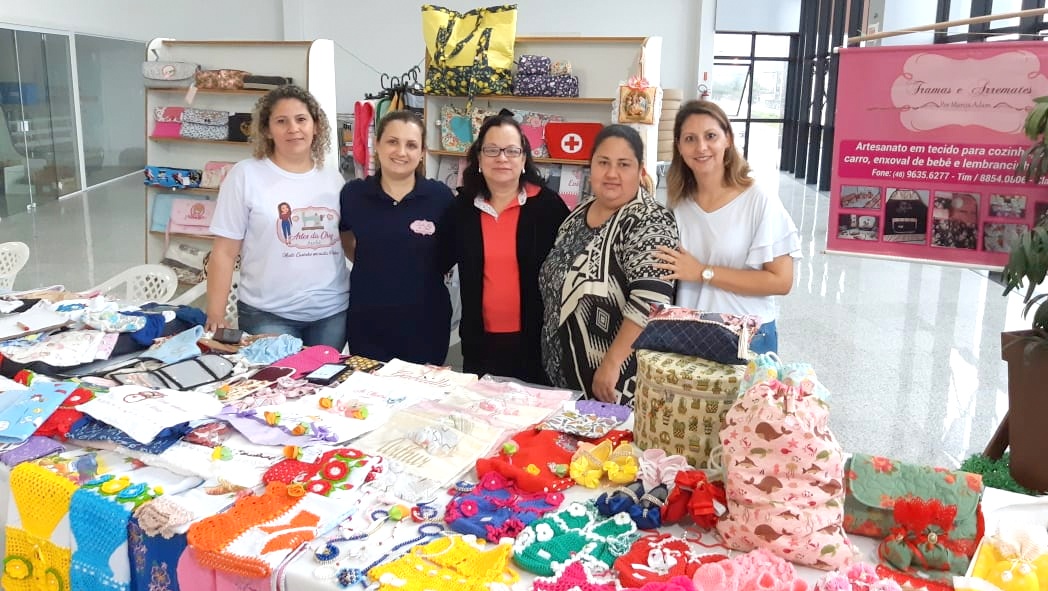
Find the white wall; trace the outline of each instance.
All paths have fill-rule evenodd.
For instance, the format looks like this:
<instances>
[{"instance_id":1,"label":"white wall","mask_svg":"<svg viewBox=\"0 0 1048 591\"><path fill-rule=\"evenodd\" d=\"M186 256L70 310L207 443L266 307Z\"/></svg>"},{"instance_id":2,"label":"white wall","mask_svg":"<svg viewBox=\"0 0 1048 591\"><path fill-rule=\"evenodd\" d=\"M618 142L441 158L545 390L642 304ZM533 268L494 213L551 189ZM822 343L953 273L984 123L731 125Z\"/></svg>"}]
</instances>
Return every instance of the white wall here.
<instances>
[{"instance_id":1,"label":"white wall","mask_svg":"<svg viewBox=\"0 0 1048 591\"><path fill-rule=\"evenodd\" d=\"M338 111L352 112L353 104L366 93L379 91L380 72L398 75L423 61L424 47L421 30L421 2L398 0L351 2L344 0L283 0L288 40L322 38L335 39L336 67L338 82ZM695 96L699 67L699 31L701 5L693 0L662 0L644 5L632 0L518 0L518 35L649 36L663 36L662 81L664 87L684 89L687 97ZM456 10L464 11L487 4L474 0L444 0L438 4Z\"/></svg>"},{"instance_id":2,"label":"white wall","mask_svg":"<svg viewBox=\"0 0 1048 591\"><path fill-rule=\"evenodd\" d=\"M283 36L283 12L280 0L178 0L166 3L148 0L0 0L0 26L4 23L147 41L156 37L168 37L189 40L221 39L281 40Z\"/></svg>"},{"instance_id":3,"label":"white wall","mask_svg":"<svg viewBox=\"0 0 1048 591\"><path fill-rule=\"evenodd\" d=\"M716 30L724 31L791 32L797 32L799 27L801 0L722 0L717 2L716 17Z\"/></svg>"}]
</instances>

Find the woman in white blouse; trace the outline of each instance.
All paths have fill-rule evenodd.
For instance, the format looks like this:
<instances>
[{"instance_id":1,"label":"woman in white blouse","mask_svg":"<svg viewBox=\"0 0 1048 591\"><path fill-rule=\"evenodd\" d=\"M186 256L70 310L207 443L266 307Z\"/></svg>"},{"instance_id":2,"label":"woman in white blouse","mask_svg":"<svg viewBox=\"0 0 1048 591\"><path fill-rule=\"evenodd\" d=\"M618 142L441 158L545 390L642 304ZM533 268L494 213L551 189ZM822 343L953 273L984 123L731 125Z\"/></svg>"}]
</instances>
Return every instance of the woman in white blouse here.
<instances>
[{"instance_id":1,"label":"woman in white blouse","mask_svg":"<svg viewBox=\"0 0 1048 591\"><path fill-rule=\"evenodd\" d=\"M657 255L662 261L661 268L673 271L668 278L678 280L676 304L704 311L758 316L763 324L749 347L756 353L777 351L777 304L775 296L788 294L793 284L793 258L800 258L800 241L796 226L776 194L762 191L750 176L750 166L736 149L730 121L722 109L710 101L691 101L682 105L675 119L672 163L667 174L669 206L675 214L680 236L680 249L674 250L660 245Z\"/></svg>"}]
</instances>

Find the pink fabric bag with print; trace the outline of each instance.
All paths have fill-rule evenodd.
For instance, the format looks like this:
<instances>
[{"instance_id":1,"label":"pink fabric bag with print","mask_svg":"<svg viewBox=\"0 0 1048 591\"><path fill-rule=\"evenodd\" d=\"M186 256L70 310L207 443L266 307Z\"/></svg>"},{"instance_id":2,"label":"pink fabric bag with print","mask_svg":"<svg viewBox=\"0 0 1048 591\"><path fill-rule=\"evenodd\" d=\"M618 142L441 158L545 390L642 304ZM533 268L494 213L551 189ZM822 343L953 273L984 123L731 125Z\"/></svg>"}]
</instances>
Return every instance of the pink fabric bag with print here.
<instances>
[{"instance_id":1,"label":"pink fabric bag with print","mask_svg":"<svg viewBox=\"0 0 1048 591\"><path fill-rule=\"evenodd\" d=\"M725 471L728 514L720 519L717 528L728 547L744 552L761 547L786 560L826 570L837 569L847 565L857 556L843 528L844 486L844 456L842 448L828 428L828 406L806 387L789 386L775 379L756 383L739 397L727 413L720 433Z\"/></svg>"},{"instance_id":2,"label":"pink fabric bag with print","mask_svg":"<svg viewBox=\"0 0 1048 591\"><path fill-rule=\"evenodd\" d=\"M176 198L172 203L170 216L167 229L168 233L199 235L210 235L209 228L213 217L216 201L212 200L205 200Z\"/></svg>"},{"instance_id":3,"label":"pink fabric bag with print","mask_svg":"<svg viewBox=\"0 0 1048 591\"><path fill-rule=\"evenodd\" d=\"M180 137L182 122L183 107L170 107L155 107L154 112L154 118L155 122L152 134L153 137L166 138L176 138Z\"/></svg>"}]
</instances>

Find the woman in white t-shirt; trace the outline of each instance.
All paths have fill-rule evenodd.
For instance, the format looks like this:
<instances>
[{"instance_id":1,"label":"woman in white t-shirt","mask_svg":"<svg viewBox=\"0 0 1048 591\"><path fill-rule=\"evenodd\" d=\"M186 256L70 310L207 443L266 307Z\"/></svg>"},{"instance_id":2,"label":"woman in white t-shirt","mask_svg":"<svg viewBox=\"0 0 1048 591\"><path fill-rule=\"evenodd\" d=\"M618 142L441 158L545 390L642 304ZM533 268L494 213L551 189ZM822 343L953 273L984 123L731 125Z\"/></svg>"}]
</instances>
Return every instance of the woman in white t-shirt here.
<instances>
[{"instance_id":1,"label":"woman in white t-shirt","mask_svg":"<svg viewBox=\"0 0 1048 591\"><path fill-rule=\"evenodd\" d=\"M287 334L301 338L306 346L322 344L341 350L346 343L345 330L349 280L339 233L339 192L344 182L334 164L324 168L324 157L330 146L328 120L315 98L299 86L288 85L272 90L259 100L253 112L251 138L255 157L236 163L222 183L210 231L216 236L208 265L206 329L212 331L225 325L225 309L237 256L241 256L238 308L238 327L252 334Z\"/></svg>"},{"instance_id":2,"label":"woman in white t-shirt","mask_svg":"<svg viewBox=\"0 0 1048 591\"><path fill-rule=\"evenodd\" d=\"M660 246L657 256L664 262L659 267L673 271L667 279L677 279L676 304L708 312L757 315L762 320L761 329L751 342L751 350L757 353L777 351L777 304L774 296L788 294L793 284L793 258L800 258L800 241L796 226L776 194L762 191L749 175L749 165L736 149L730 121L721 108L709 101L690 101L681 106L674 123L673 158L667 174L668 204L675 214L680 236L680 248L676 250Z\"/></svg>"}]
</instances>

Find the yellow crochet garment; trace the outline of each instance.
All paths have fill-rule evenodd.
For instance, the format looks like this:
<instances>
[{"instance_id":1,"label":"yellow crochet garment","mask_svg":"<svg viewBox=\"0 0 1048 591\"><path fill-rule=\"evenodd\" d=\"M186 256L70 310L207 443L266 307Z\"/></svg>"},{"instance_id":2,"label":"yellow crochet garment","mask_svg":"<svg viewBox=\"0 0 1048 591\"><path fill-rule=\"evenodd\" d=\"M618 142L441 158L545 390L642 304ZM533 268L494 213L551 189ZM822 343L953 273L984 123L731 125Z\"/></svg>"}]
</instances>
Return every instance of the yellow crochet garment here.
<instances>
[{"instance_id":1,"label":"yellow crochet garment","mask_svg":"<svg viewBox=\"0 0 1048 591\"><path fill-rule=\"evenodd\" d=\"M412 549L408 554L391 562L373 568L367 573L370 579L379 583L380 591L486 591L491 583L511 584L519 580L519 574L508 567L513 547L508 544L499 544L486 551L478 547L461 535L449 535Z\"/></svg>"},{"instance_id":2,"label":"yellow crochet garment","mask_svg":"<svg viewBox=\"0 0 1048 591\"><path fill-rule=\"evenodd\" d=\"M71 549L57 544L69 544L71 540L51 540L53 533L59 523L68 513L73 492L77 489L77 485L64 477L34 463L23 463L13 469L10 478L11 493L21 519L22 528L7 526L6 552L3 576L0 583L5 591L68 590L71 561Z\"/></svg>"}]
</instances>

